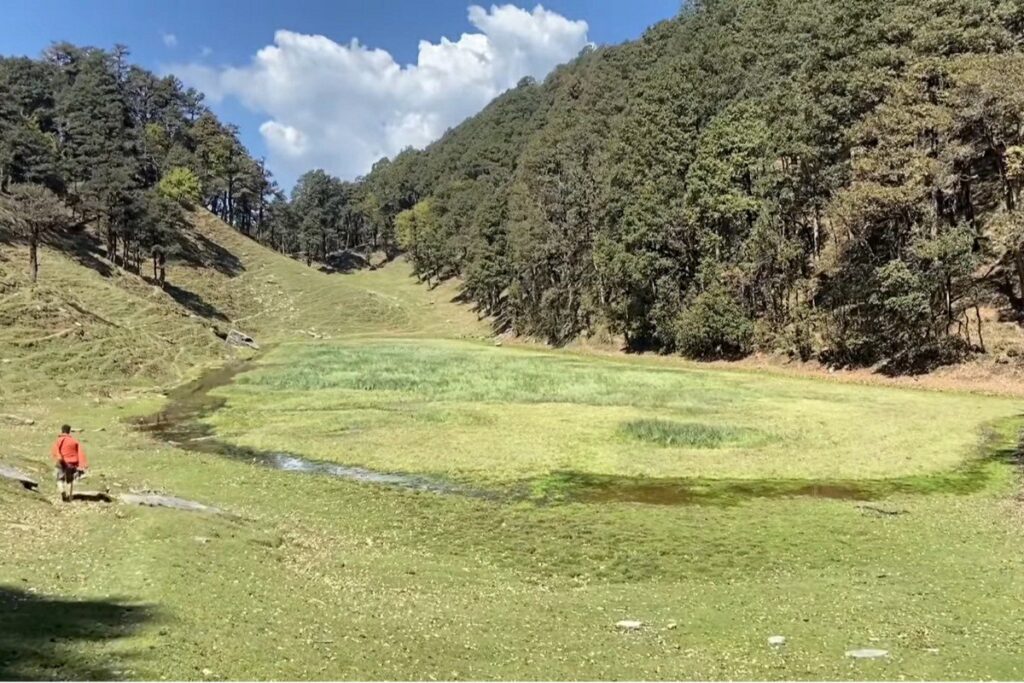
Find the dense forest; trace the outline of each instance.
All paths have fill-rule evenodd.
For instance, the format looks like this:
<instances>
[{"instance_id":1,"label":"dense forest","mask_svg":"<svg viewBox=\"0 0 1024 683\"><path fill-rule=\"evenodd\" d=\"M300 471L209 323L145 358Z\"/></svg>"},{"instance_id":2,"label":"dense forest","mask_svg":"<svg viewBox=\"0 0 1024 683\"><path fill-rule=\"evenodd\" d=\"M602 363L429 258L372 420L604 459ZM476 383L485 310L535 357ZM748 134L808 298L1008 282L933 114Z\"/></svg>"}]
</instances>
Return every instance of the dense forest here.
<instances>
[{"instance_id":1,"label":"dense forest","mask_svg":"<svg viewBox=\"0 0 1024 683\"><path fill-rule=\"evenodd\" d=\"M109 259L137 271L145 254L173 258L178 205L202 204L247 235L309 262L329 260L338 250L405 252L425 282L460 277L466 297L502 329L559 343L599 332L619 336L631 350L675 352L698 358L733 357L764 349L837 364L884 365L895 372L924 368L984 349L980 308L993 307L1015 320L1024 315L1024 215L1019 204L1024 175L1024 4L1016 0L695 0L633 43L589 49L540 83L527 79L427 148L378 162L367 176L348 183L317 169L302 176L289 198L194 91L126 63L127 53L55 44L40 60L0 59L0 208L33 247L45 232L90 224L104 235Z\"/></svg>"},{"instance_id":2,"label":"dense forest","mask_svg":"<svg viewBox=\"0 0 1024 683\"><path fill-rule=\"evenodd\" d=\"M843 364L885 364L894 371L925 367L983 348L979 307L993 305L1013 317L1024 310L1024 219L1018 200L1024 176L1024 3L995 0L701 0L631 44L590 50L539 84L526 81L423 152L409 151L375 169L365 182L388 190L398 239L424 279L463 277L467 295L511 330L559 343L602 329L621 336L631 349L655 349L703 358L739 356L761 348Z\"/></svg>"},{"instance_id":3,"label":"dense forest","mask_svg":"<svg viewBox=\"0 0 1024 683\"><path fill-rule=\"evenodd\" d=\"M383 232L384 222L372 223L364 195L354 183L343 183L318 170L302 177L289 202L262 161L252 157L240 142L237 129L220 121L203 103L203 95L171 76L159 77L128 62L128 49L119 46L110 51L61 43L51 46L40 59L0 58L0 228L0 238L20 239L29 245L32 278L38 277L37 248L41 241L91 228L102 235L108 261L126 269L141 273L145 259L153 258L154 277L180 254L184 227L183 209L202 205L245 234L286 253L321 259L333 249L358 246L395 250Z\"/></svg>"}]
</instances>

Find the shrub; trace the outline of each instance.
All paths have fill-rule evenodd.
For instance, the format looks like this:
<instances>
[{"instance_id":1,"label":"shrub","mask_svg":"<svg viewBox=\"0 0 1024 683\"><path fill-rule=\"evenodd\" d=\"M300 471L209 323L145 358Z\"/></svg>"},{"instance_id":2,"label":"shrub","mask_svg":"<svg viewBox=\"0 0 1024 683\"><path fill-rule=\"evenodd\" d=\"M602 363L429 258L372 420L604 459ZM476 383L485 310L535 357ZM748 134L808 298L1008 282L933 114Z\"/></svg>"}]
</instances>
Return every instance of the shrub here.
<instances>
[{"instance_id":1,"label":"shrub","mask_svg":"<svg viewBox=\"0 0 1024 683\"><path fill-rule=\"evenodd\" d=\"M716 286L699 294L690 301L678 319L676 326L676 339L679 350L685 355L696 358L736 358L749 353L753 337L753 322L739 302L723 286Z\"/></svg>"}]
</instances>

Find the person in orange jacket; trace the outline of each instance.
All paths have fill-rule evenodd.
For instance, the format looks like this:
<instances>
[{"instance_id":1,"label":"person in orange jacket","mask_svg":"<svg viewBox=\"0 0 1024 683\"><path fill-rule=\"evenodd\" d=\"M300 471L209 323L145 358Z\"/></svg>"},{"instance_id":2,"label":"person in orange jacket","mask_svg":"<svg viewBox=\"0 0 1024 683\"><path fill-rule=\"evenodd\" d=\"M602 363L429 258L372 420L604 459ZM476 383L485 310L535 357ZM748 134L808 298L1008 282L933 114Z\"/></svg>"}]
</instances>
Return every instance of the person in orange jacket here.
<instances>
[{"instance_id":1,"label":"person in orange jacket","mask_svg":"<svg viewBox=\"0 0 1024 683\"><path fill-rule=\"evenodd\" d=\"M71 426L63 425L61 429L61 433L52 447L51 454L56 466L58 486L62 501L68 502L73 499L74 480L83 474L88 466L85 452L81 445L71 434Z\"/></svg>"}]
</instances>

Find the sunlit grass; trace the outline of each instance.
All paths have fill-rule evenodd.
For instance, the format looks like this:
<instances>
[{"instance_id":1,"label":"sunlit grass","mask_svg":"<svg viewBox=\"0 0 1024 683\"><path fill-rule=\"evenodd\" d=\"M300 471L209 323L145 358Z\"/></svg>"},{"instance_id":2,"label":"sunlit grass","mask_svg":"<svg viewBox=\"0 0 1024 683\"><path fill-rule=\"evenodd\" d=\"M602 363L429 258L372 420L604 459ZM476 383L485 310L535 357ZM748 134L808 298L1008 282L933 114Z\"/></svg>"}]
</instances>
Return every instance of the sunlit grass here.
<instances>
[{"instance_id":1,"label":"sunlit grass","mask_svg":"<svg viewBox=\"0 0 1024 683\"><path fill-rule=\"evenodd\" d=\"M123 678L128 679L1021 679L1024 675L1019 597L1024 591L1017 469L995 458L978 466L976 478L953 473L985 443L1011 449L1019 402L976 396L862 387L632 359L612 360L435 339L483 334L472 313L449 305L452 289L421 289L403 266L342 277L313 273L212 222L208 233L244 261L245 272L233 278L199 271L168 274L230 314L235 324L263 341L283 342L239 383L219 391L229 404L208 420L224 440L385 469L464 477L498 489L526 481L554 487L582 479L646 481L693 475L702 494L686 506L475 499L402 491L270 470L161 443L131 429L124 418L156 410L162 398L154 388L226 355L203 322L166 308L150 288L102 278L45 253L43 286L16 290L0 302L0 364L2 409L37 421L31 426L0 423L0 459L36 474L47 488L39 495L0 482L0 591L18 591L30 600L0 611L0 669L33 679ZM98 504L54 505L48 447L62 422L75 424L93 462L88 488L153 489L215 505L233 514L227 518ZM887 495L864 509L861 501L735 495L735 491L773 490L779 477L850 480ZM71 628L64 610L40 611L32 629L23 628L30 601L49 597L84 604L118 601L148 614L133 631L97 609L84 629ZM857 646L889 649L885 661L852 663L842 653ZM624 635L613 626L620 619L642 620L640 632ZM82 334L44 339L67 323L82 322ZM109 322L67 311L71 300ZM771 634L788 638L783 651L766 645ZM875 483L905 477L907 489ZM8 260L0 274L19 283Z\"/></svg>"},{"instance_id":2,"label":"sunlit grass","mask_svg":"<svg viewBox=\"0 0 1024 683\"><path fill-rule=\"evenodd\" d=\"M810 380L697 368L671 369L636 360L583 359L570 353L527 351L456 342L371 339L358 343L331 342L279 347L254 371L240 376L237 384L219 391L229 402L210 422L225 439L259 450L282 451L385 470L439 474L492 482L511 482L562 471L607 475L757 479L796 478L819 479L892 477L945 471L977 455L984 424L1016 413L1016 403L1004 399L825 383ZM675 425L702 425L677 433Z\"/></svg>"}]
</instances>

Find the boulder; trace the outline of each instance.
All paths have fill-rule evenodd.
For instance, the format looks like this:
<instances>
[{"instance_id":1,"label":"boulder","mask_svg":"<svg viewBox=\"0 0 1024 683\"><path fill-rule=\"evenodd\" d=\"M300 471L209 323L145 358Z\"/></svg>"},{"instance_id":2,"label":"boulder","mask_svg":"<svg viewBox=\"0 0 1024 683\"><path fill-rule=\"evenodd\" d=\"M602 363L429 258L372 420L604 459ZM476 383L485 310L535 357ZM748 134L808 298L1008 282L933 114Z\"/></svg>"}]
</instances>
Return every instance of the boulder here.
<instances>
[{"instance_id":1,"label":"boulder","mask_svg":"<svg viewBox=\"0 0 1024 683\"><path fill-rule=\"evenodd\" d=\"M860 649L849 650L845 653L847 657L855 659L876 659L885 657L889 654L887 650L871 648L864 648Z\"/></svg>"},{"instance_id":2,"label":"boulder","mask_svg":"<svg viewBox=\"0 0 1024 683\"><path fill-rule=\"evenodd\" d=\"M786 637L779 635L775 635L768 638L768 644L773 647L779 647L783 646L786 642Z\"/></svg>"},{"instance_id":3,"label":"boulder","mask_svg":"<svg viewBox=\"0 0 1024 683\"><path fill-rule=\"evenodd\" d=\"M620 620L614 625L619 629L625 631L637 631L642 628L643 624L641 621L635 620Z\"/></svg>"},{"instance_id":4,"label":"boulder","mask_svg":"<svg viewBox=\"0 0 1024 683\"><path fill-rule=\"evenodd\" d=\"M38 481L29 475L14 467L0 463L0 477L20 483L25 488L31 490L36 490L39 485Z\"/></svg>"},{"instance_id":5,"label":"boulder","mask_svg":"<svg viewBox=\"0 0 1024 683\"><path fill-rule=\"evenodd\" d=\"M233 329L226 334L225 341L231 345L248 347L254 349L259 349L258 345L251 336L237 330Z\"/></svg>"},{"instance_id":6,"label":"boulder","mask_svg":"<svg viewBox=\"0 0 1024 683\"><path fill-rule=\"evenodd\" d=\"M193 501L172 496L148 493L125 493L116 495L116 499L125 504L153 507L162 507L186 511L218 514L222 511L217 508Z\"/></svg>"}]
</instances>

